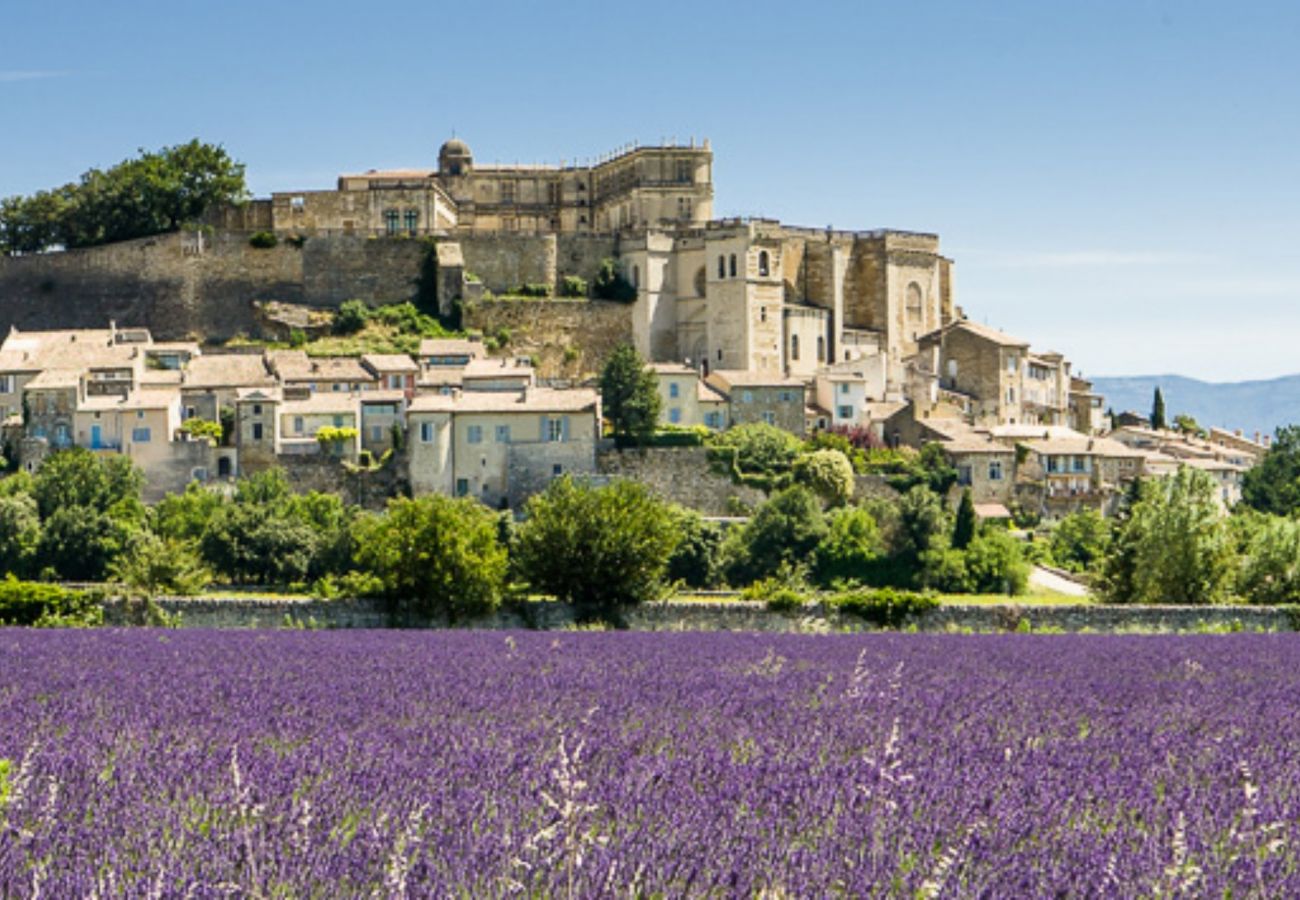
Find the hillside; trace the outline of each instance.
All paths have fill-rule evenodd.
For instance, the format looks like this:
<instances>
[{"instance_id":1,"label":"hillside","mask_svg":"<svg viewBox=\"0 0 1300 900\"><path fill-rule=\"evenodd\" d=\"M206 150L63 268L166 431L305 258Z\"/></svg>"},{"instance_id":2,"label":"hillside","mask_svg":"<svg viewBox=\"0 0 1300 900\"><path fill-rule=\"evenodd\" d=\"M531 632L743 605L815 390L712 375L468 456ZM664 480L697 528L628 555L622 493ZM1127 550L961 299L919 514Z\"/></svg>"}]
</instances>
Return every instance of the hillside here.
<instances>
[{"instance_id":1,"label":"hillside","mask_svg":"<svg viewBox=\"0 0 1300 900\"><path fill-rule=\"evenodd\" d=\"M1271 435L1280 424L1300 423L1300 375L1284 376L1276 379L1225 383L1212 383L1177 375L1121 376L1091 378L1095 390L1105 395L1105 405L1116 412L1131 410L1148 415L1151 409L1154 390L1159 385L1164 395L1169 417L1179 413L1192 414L1201 425L1240 429L1250 437L1256 431Z\"/></svg>"}]
</instances>

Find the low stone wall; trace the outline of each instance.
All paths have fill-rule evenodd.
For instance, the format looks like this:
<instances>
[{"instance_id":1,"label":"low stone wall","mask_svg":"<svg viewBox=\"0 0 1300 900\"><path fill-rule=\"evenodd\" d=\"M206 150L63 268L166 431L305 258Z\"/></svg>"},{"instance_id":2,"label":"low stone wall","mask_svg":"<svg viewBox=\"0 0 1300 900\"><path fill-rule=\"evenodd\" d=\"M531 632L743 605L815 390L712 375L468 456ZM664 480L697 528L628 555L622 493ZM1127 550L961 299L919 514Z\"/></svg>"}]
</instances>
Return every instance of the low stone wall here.
<instances>
[{"instance_id":1,"label":"low stone wall","mask_svg":"<svg viewBox=\"0 0 1300 900\"><path fill-rule=\"evenodd\" d=\"M742 506L752 509L764 502L766 495L756 488L734 483L730 476L716 472L710 466L706 448L698 447L610 450L599 452L596 460L599 474L641 482L662 499L695 509L706 515L717 516L734 516Z\"/></svg>"},{"instance_id":2,"label":"low stone wall","mask_svg":"<svg viewBox=\"0 0 1300 900\"><path fill-rule=\"evenodd\" d=\"M1291 612L1283 608L1202 606L1171 607L1074 605L1024 607L1009 605L946 605L930 611L915 621L917 629L928 632L967 630L979 632L1008 632L1022 628L1101 633L1130 631L1195 632L1203 628L1232 628L1239 624L1245 631L1295 631ZM454 624L444 620L400 620L389 615L384 601L291 599L251 595L230 597L158 598L156 606L169 615L179 614L182 628L381 628L392 627L447 628ZM627 616L625 626L636 631L719 631L792 632L868 631L874 628L859 618L814 606L789 614L769 612L762 603L734 601L702 602L672 601L641 606ZM479 629L562 629L576 624L572 608L558 602L507 605L493 616L458 625ZM143 604L113 599L105 605L106 624L125 625L143 622Z\"/></svg>"}]
</instances>

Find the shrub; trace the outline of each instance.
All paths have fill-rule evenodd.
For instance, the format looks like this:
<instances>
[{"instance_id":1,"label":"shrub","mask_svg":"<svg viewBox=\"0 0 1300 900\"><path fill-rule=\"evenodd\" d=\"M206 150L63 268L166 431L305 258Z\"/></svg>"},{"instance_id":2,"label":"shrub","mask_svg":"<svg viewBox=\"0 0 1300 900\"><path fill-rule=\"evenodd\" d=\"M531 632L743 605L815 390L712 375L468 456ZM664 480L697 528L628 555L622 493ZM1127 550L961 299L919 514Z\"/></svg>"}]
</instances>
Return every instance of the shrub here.
<instances>
[{"instance_id":1,"label":"shrub","mask_svg":"<svg viewBox=\"0 0 1300 900\"><path fill-rule=\"evenodd\" d=\"M26 626L60 624L69 625L92 625L102 622L102 609L96 601L85 593L46 583L20 581L8 573L0 583L0 624Z\"/></svg>"},{"instance_id":2,"label":"shrub","mask_svg":"<svg viewBox=\"0 0 1300 900\"><path fill-rule=\"evenodd\" d=\"M514 292L518 296L528 297L545 298L551 296L551 286L545 283L527 283L518 287Z\"/></svg>"},{"instance_id":3,"label":"shrub","mask_svg":"<svg viewBox=\"0 0 1300 900\"><path fill-rule=\"evenodd\" d=\"M598 299L609 300L621 302L634 302L637 296L637 290L622 274L615 260L611 258L605 258L601 263L597 274L592 286L592 293Z\"/></svg>"},{"instance_id":4,"label":"shrub","mask_svg":"<svg viewBox=\"0 0 1300 900\"><path fill-rule=\"evenodd\" d=\"M193 439L205 439L214 446L221 442L224 431L220 422L196 418L184 420L180 428L182 433Z\"/></svg>"},{"instance_id":5,"label":"shrub","mask_svg":"<svg viewBox=\"0 0 1300 900\"><path fill-rule=\"evenodd\" d=\"M131 588L149 594L164 593L182 595L198 594L211 579L211 574L202 561L193 542L163 538L146 532L135 536L129 543L126 550L109 568L110 578Z\"/></svg>"},{"instance_id":6,"label":"shrub","mask_svg":"<svg viewBox=\"0 0 1300 900\"><path fill-rule=\"evenodd\" d=\"M667 576L671 581L678 582L692 588L713 588L720 582L721 557L720 553L723 542L722 529L715 523L705 521L696 511L682 507L676 507L673 511L678 541L667 563Z\"/></svg>"},{"instance_id":7,"label":"shrub","mask_svg":"<svg viewBox=\"0 0 1300 900\"><path fill-rule=\"evenodd\" d=\"M986 529L973 540L965 552L965 560L972 590L984 593L1003 593L1011 595L1024 593L1028 583L1029 567L1024 558L1019 541L1003 530Z\"/></svg>"},{"instance_id":8,"label":"shrub","mask_svg":"<svg viewBox=\"0 0 1300 900\"><path fill-rule=\"evenodd\" d=\"M1052 560L1060 567L1075 572L1088 572L1096 569L1104 558L1110 535L1110 525L1096 509L1084 509L1063 518L1052 532L1050 544Z\"/></svg>"},{"instance_id":9,"label":"shrub","mask_svg":"<svg viewBox=\"0 0 1300 900\"><path fill-rule=\"evenodd\" d=\"M561 297L572 298L586 298L589 288L587 280L577 275L569 275L562 278L560 285L559 293Z\"/></svg>"},{"instance_id":10,"label":"shrub","mask_svg":"<svg viewBox=\"0 0 1300 900\"><path fill-rule=\"evenodd\" d=\"M278 243L278 239L274 233L267 231L257 231L252 234L249 239L249 245L256 249L267 249L274 248Z\"/></svg>"},{"instance_id":11,"label":"shrub","mask_svg":"<svg viewBox=\"0 0 1300 900\"><path fill-rule=\"evenodd\" d=\"M1256 529L1247 547L1247 554L1238 582L1238 591L1253 604L1290 604L1300 602L1300 522L1281 517L1272 518Z\"/></svg>"},{"instance_id":12,"label":"shrub","mask_svg":"<svg viewBox=\"0 0 1300 900\"><path fill-rule=\"evenodd\" d=\"M819 585L828 586L837 582L866 582L871 565L880 557L883 548L880 530L874 517L865 509L858 506L834 510L828 517L828 531L815 550L813 567L814 579Z\"/></svg>"},{"instance_id":13,"label":"shrub","mask_svg":"<svg viewBox=\"0 0 1300 900\"><path fill-rule=\"evenodd\" d=\"M785 567L795 567L804 563L827 534L826 520L814 495L806 487L794 486L775 495L761 507L742 529L732 532L723 555L727 556L728 581L733 584L746 584L769 576Z\"/></svg>"},{"instance_id":14,"label":"shrub","mask_svg":"<svg viewBox=\"0 0 1300 900\"><path fill-rule=\"evenodd\" d=\"M334 316L332 327L335 334L344 335L354 334L365 328L371 316L370 310L364 302L354 299L344 301L339 307Z\"/></svg>"},{"instance_id":15,"label":"shrub","mask_svg":"<svg viewBox=\"0 0 1300 900\"><path fill-rule=\"evenodd\" d=\"M802 448L802 443L792 434L775 426L764 423L747 423L709 436L710 456L728 466L734 478L745 483L758 483L764 487L774 487L785 478Z\"/></svg>"},{"instance_id":16,"label":"shrub","mask_svg":"<svg viewBox=\"0 0 1300 900\"><path fill-rule=\"evenodd\" d=\"M926 588L951 593L968 593L975 589L975 583L969 571L967 558L963 551L941 545L927 549L920 554L919 561L921 569L917 581Z\"/></svg>"},{"instance_id":17,"label":"shrub","mask_svg":"<svg viewBox=\"0 0 1300 900\"><path fill-rule=\"evenodd\" d=\"M792 466L792 474L795 482L807 486L828 506L843 506L852 496L855 484L853 467L843 452L833 449L821 449L797 457Z\"/></svg>"},{"instance_id":18,"label":"shrub","mask_svg":"<svg viewBox=\"0 0 1300 900\"><path fill-rule=\"evenodd\" d=\"M831 606L843 613L853 615L872 624L885 628L896 628L938 606L940 602L932 595L888 588L875 590L851 592L834 596L828 601Z\"/></svg>"}]
</instances>

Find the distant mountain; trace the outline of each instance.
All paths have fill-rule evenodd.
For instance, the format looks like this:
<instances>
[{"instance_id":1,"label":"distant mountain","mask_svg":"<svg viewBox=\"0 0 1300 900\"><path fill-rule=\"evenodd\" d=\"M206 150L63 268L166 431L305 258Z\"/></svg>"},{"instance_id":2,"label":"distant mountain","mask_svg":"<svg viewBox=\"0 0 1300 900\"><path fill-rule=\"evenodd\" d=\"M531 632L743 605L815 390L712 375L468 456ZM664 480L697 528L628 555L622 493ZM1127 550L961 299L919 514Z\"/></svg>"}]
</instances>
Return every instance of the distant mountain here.
<instances>
[{"instance_id":1,"label":"distant mountain","mask_svg":"<svg viewBox=\"0 0 1300 900\"><path fill-rule=\"evenodd\" d=\"M1181 413L1191 414L1204 427L1214 426L1241 430L1245 436L1253 437L1255 432L1271 435L1279 425L1300 424L1300 375L1283 376L1276 379L1227 383L1212 383L1176 375L1122 377L1092 377L1094 390L1105 395L1105 406L1117 412L1131 410L1146 416L1150 414L1155 387L1159 386L1164 396L1168 418Z\"/></svg>"}]
</instances>

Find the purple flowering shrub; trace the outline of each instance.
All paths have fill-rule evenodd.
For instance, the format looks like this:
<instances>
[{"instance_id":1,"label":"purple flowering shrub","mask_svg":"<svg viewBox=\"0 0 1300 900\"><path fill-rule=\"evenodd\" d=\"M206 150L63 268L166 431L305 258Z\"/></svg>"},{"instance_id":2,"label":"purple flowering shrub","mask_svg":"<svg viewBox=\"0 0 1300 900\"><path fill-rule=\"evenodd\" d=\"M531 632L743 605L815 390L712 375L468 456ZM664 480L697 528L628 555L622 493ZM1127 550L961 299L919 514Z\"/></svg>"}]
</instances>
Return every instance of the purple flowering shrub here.
<instances>
[{"instance_id":1,"label":"purple flowering shrub","mask_svg":"<svg viewBox=\"0 0 1300 900\"><path fill-rule=\"evenodd\" d=\"M46 632L0 629L0 875L0 896L761 896L1297 896L1300 892L1300 643L1294 636L1094 637L417 632Z\"/></svg>"}]
</instances>

